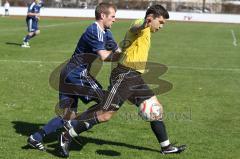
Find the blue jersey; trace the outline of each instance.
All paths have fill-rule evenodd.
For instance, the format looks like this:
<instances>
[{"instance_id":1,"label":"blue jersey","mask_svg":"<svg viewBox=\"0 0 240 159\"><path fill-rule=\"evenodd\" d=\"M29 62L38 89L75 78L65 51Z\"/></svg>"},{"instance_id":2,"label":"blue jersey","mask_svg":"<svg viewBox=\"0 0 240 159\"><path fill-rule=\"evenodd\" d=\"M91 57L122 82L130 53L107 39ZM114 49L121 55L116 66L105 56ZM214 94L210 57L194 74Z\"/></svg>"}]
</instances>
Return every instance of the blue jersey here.
<instances>
[{"instance_id":1,"label":"blue jersey","mask_svg":"<svg viewBox=\"0 0 240 159\"><path fill-rule=\"evenodd\" d=\"M59 86L60 95L59 98L63 106L67 102L72 103L71 107L73 108L77 107L78 99L79 97L85 104L95 99L98 103L102 99L104 94L102 90L102 86L98 83L94 77L90 75L89 71L94 60L98 58L98 50L116 50L118 47L116 43L113 38L111 31L108 29L103 30L96 21L95 23L91 24L82 35L70 60L66 66L61 70ZM114 47L105 47L109 46L109 42ZM67 101L63 103L62 101ZM61 103L60 106L61 108Z\"/></svg>"},{"instance_id":2,"label":"blue jersey","mask_svg":"<svg viewBox=\"0 0 240 159\"><path fill-rule=\"evenodd\" d=\"M117 49L117 47L116 43L113 38L111 31L108 29L103 30L96 21L95 23L91 24L82 35L78 43L74 53L72 57L72 60L77 61L77 63L85 68L91 69L90 68L91 64L98 56L97 51L102 50L109 50L106 48L106 44L110 42L109 41L113 42L115 47L112 48L113 51Z\"/></svg>"},{"instance_id":3,"label":"blue jersey","mask_svg":"<svg viewBox=\"0 0 240 159\"><path fill-rule=\"evenodd\" d=\"M32 2L28 7L28 13L40 13L41 6L42 5L35 2ZM27 19L37 20L35 21L39 20L35 17L37 16L29 16L28 14Z\"/></svg>"}]
</instances>

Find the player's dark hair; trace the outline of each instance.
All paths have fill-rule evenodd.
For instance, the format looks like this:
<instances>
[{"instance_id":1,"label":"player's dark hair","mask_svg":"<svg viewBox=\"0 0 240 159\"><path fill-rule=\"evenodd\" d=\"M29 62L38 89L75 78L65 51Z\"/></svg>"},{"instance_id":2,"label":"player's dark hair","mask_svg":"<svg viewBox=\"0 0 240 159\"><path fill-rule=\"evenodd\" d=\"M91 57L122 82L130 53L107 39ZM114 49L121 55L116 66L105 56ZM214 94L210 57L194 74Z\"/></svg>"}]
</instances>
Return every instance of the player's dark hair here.
<instances>
[{"instance_id":1,"label":"player's dark hair","mask_svg":"<svg viewBox=\"0 0 240 159\"><path fill-rule=\"evenodd\" d=\"M109 15L109 8L113 8L116 12L117 9L115 5L114 4L106 3L103 2L103 3L98 4L95 10L95 19L97 20L101 19L101 14L103 13L107 15Z\"/></svg>"},{"instance_id":2,"label":"player's dark hair","mask_svg":"<svg viewBox=\"0 0 240 159\"><path fill-rule=\"evenodd\" d=\"M153 18L157 18L158 17L163 16L164 19L169 19L169 14L167 10L161 5L160 5L156 4L158 5L153 5L147 9L146 13L145 18L149 15L151 14L153 17Z\"/></svg>"}]
</instances>

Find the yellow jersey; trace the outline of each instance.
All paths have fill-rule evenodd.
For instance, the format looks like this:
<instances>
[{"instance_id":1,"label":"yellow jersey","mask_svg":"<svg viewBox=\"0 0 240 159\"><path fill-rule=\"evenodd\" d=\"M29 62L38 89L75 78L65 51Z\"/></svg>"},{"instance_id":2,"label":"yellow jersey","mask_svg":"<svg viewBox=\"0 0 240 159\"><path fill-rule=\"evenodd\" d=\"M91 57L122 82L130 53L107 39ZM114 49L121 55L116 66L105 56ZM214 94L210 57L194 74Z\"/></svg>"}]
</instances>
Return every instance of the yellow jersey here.
<instances>
[{"instance_id":1,"label":"yellow jersey","mask_svg":"<svg viewBox=\"0 0 240 159\"><path fill-rule=\"evenodd\" d=\"M144 73L148 57L150 46L150 41L151 35L150 28L148 27L142 30L137 33L132 33L129 29L124 38L122 52L123 50L123 56L120 61L120 64L135 70L141 73ZM136 25L139 26L143 24L144 20L145 19L136 19L132 24L130 28L131 28Z\"/></svg>"}]
</instances>

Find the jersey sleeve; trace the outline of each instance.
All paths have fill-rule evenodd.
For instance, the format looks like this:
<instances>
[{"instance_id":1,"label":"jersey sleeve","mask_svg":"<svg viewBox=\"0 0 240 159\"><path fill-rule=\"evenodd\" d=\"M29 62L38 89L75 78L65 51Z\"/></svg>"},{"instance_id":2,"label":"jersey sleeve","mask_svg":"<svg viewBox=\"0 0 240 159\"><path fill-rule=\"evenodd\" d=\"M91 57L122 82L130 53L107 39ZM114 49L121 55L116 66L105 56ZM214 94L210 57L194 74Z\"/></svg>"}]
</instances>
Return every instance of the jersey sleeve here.
<instances>
[{"instance_id":1,"label":"jersey sleeve","mask_svg":"<svg viewBox=\"0 0 240 159\"><path fill-rule=\"evenodd\" d=\"M92 48L93 52L96 52L100 50L106 50L104 46L103 33L96 27L92 26L88 28L87 31L87 37L88 45Z\"/></svg>"},{"instance_id":2,"label":"jersey sleeve","mask_svg":"<svg viewBox=\"0 0 240 159\"><path fill-rule=\"evenodd\" d=\"M33 4L29 5L28 9L28 13L40 13L40 8L42 7L38 4L32 3Z\"/></svg>"},{"instance_id":3,"label":"jersey sleeve","mask_svg":"<svg viewBox=\"0 0 240 159\"><path fill-rule=\"evenodd\" d=\"M134 27L136 27L140 26L144 23L144 19L136 19L138 20L134 20L130 26L129 30Z\"/></svg>"},{"instance_id":4,"label":"jersey sleeve","mask_svg":"<svg viewBox=\"0 0 240 159\"><path fill-rule=\"evenodd\" d=\"M107 32L107 40L105 46L106 49L108 50L112 50L114 52L118 49L118 45L114 39L111 31L108 29Z\"/></svg>"},{"instance_id":5,"label":"jersey sleeve","mask_svg":"<svg viewBox=\"0 0 240 159\"><path fill-rule=\"evenodd\" d=\"M35 7L34 3L33 3L29 5L28 8L28 13L34 13L34 5Z\"/></svg>"}]
</instances>

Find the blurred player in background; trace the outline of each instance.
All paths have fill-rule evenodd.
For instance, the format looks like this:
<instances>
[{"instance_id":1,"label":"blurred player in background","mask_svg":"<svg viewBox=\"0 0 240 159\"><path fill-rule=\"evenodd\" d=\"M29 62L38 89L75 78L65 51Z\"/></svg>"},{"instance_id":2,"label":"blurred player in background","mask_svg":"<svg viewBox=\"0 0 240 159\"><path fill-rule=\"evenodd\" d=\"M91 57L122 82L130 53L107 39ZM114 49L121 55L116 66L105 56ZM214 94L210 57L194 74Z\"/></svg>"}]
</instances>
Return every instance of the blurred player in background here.
<instances>
[{"instance_id":1,"label":"blurred player in background","mask_svg":"<svg viewBox=\"0 0 240 159\"><path fill-rule=\"evenodd\" d=\"M160 5L152 5L146 12L145 18L136 20L127 32L124 40L129 42L129 45L122 48L123 52L123 56L117 67L112 70L110 81L109 93L104 98L103 102L95 106L95 109L91 108L80 115L79 120L71 120L65 123L64 127L67 131L62 134L60 142L60 155L67 158L69 155L69 146L74 136L75 138L79 134L90 129L95 125L109 120L113 115L123 104L127 100L137 106L148 104L157 108L153 110L150 121L151 128L155 135L161 147L161 152L164 154L180 153L185 150L186 145L176 146L170 143L163 120L163 108L153 91L148 86L144 81L141 75L145 72L150 47L151 33L154 33L161 29L165 23L165 19L169 19L169 15L166 9ZM95 122L92 121L96 118Z\"/></svg>"},{"instance_id":2,"label":"blurred player in background","mask_svg":"<svg viewBox=\"0 0 240 159\"><path fill-rule=\"evenodd\" d=\"M96 7L95 14L96 21L88 27L82 35L70 60L61 70L59 86L59 102L56 107L63 113L58 113L57 116L52 119L41 129L37 132L32 134L28 139L28 144L33 147L39 150L46 150L42 142L43 138L50 133L55 132L58 128L62 128L65 120L74 119L77 115L78 99L80 98L84 104L93 101L100 103L103 98L104 93L101 86L98 82L89 72L92 64L95 60L99 58L103 61L110 61L116 58L120 55L117 44L114 40L110 29L112 25L115 21L116 7L114 5L107 3L101 3ZM92 122L95 122L96 118L94 117Z\"/></svg>"},{"instance_id":3,"label":"blurred player in background","mask_svg":"<svg viewBox=\"0 0 240 159\"><path fill-rule=\"evenodd\" d=\"M4 5L5 12L5 16L9 16L10 3L6 0L5 4Z\"/></svg>"},{"instance_id":4,"label":"blurred player in background","mask_svg":"<svg viewBox=\"0 0 240 159\"><path fill-rule=\"evenodd\" d=\"M30 48L29 42L31 38L35 37L36 35L40 34L40 31L38 27L38 23L40 19L40 10L42 6L42 4L40 0L35 0L28 6L28 10L26 20L28 30L28 34L24 37L23 41L23 45L22 43L21 47L26 48Z\"/></svg>"}]
</instances>

